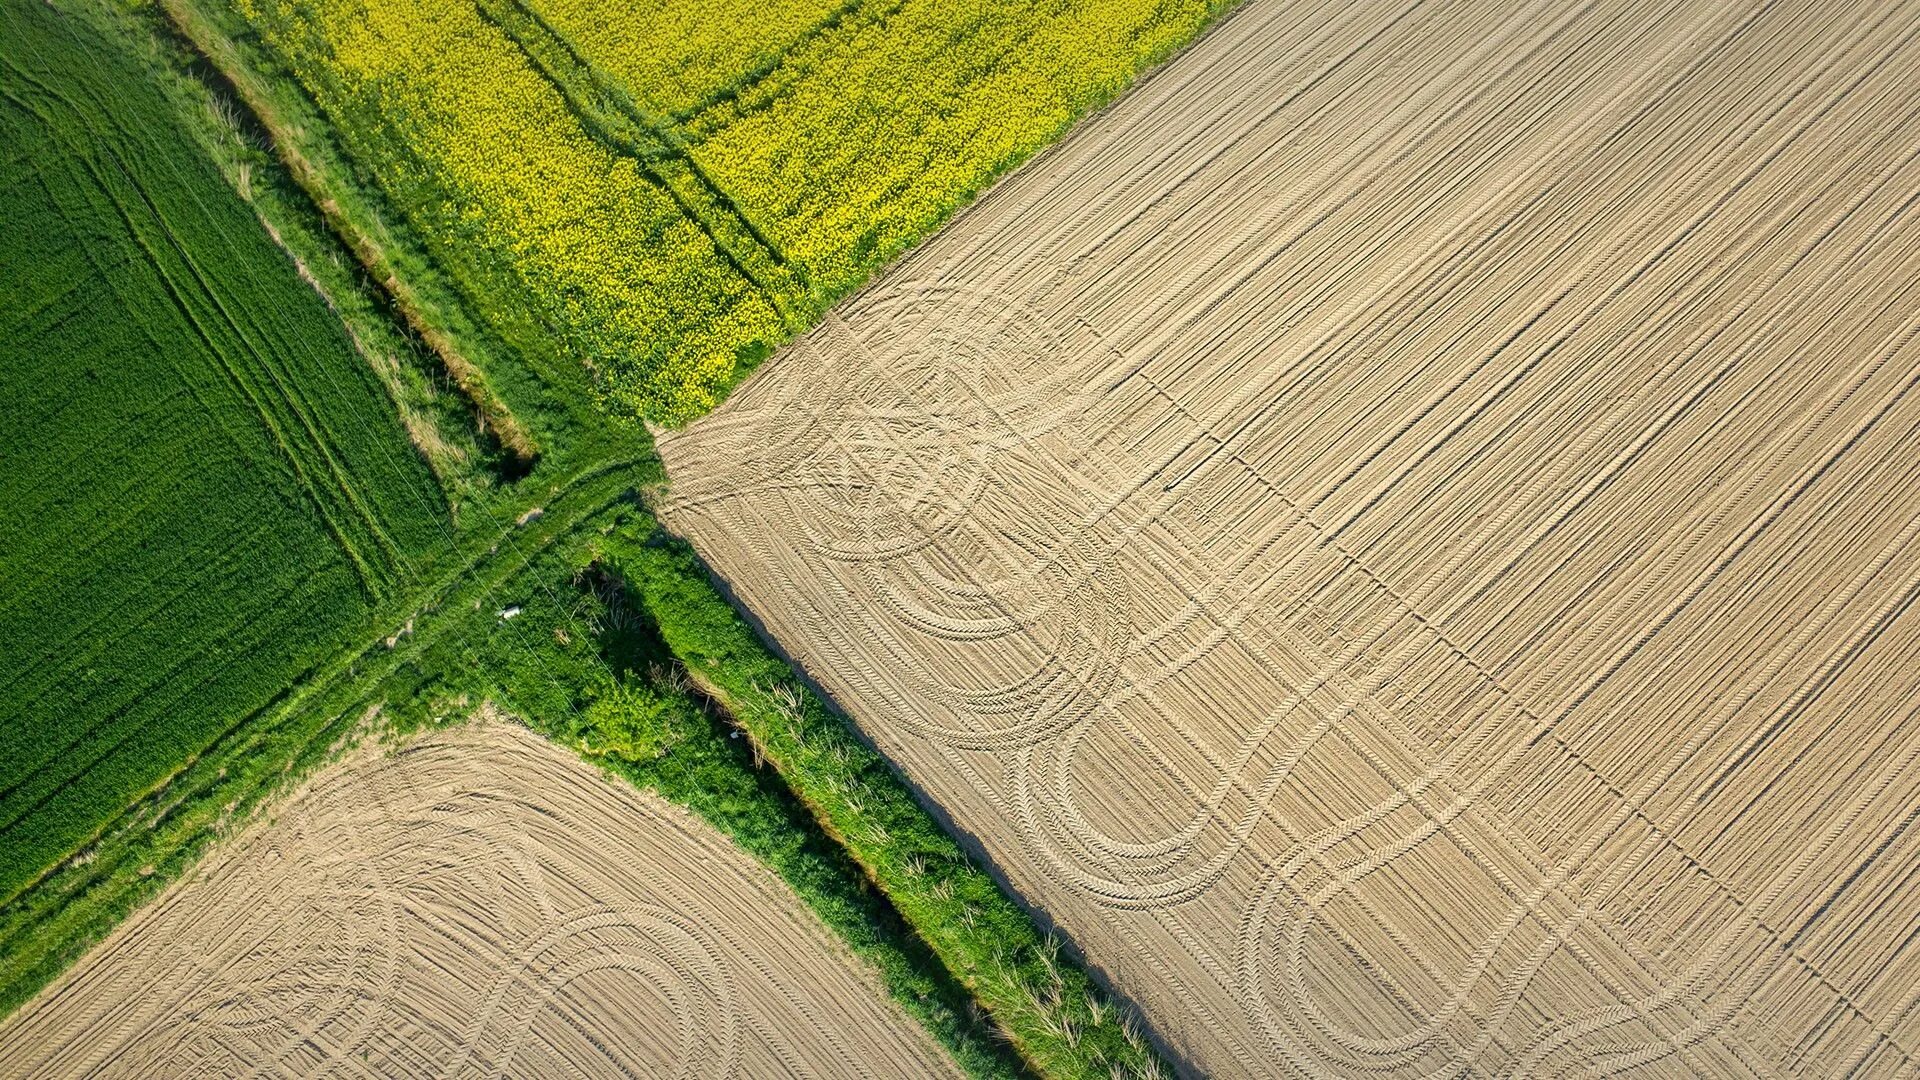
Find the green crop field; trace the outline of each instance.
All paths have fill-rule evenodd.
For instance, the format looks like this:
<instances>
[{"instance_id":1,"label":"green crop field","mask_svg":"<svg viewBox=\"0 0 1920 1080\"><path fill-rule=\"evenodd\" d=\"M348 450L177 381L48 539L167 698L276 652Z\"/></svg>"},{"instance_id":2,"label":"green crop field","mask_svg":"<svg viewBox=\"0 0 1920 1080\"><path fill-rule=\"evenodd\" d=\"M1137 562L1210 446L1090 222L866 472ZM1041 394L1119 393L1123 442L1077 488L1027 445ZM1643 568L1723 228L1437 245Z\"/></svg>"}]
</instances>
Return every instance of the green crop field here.
<instances>
[{"instance_id":1,"label":"green crop field","mask_svg":"<svg viewBox=\"0 0 1920 1080\"><path fill-rule=\"evenodd\" d=\"M275 701L346 642L369 632L376 611L402 593L441 544L445 502L372 371L323 302L190 137L139 62L40 2L8 2L0 6L0 206L0 274L9 300L0 310L0 759L0 898L12 896L225 731Z\"/></svg>"},{"instance_id":2,"label":"green crop field","mask_svg":"<svg viewBox=\"0 0 1920 1080\"><path fill-rule=\"evenodd\" d=\"M545 352L580 370L615 412L675 424L711 408L758 360L995 179L1198 31L1223 5L1217 0L1106 0L1028 4L918 0L728 2L695 9L621 0L235 0L178 0L210 22L233 22L306 91L361 174L371 177L477 311L530 360Z\"/></svg>"}]
</instances>

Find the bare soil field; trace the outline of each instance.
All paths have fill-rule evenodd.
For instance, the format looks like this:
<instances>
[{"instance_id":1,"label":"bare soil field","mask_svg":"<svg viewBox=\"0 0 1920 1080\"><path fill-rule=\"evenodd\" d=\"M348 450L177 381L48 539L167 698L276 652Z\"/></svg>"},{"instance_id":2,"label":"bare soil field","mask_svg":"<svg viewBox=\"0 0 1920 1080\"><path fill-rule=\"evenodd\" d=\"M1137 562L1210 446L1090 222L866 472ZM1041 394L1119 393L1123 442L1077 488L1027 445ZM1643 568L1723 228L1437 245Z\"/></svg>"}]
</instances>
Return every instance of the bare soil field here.
<instances>
[{"instance_id":1,"label":"bare soil field","mask_svg":"<svg viewBox=\"0 0 1920 1080\"><path fill-rule=\"evenodd\" d=\"M514 725L484 722L415 740L395 755L365 750L322 773L280 813L167 892L0 1027L0 1075L181 1077L548 1076L958 1076L948 1058L784 885L708 825L656 797L610 781L573 755Z\"/></svg>"},{"instance_id":2,"label":"bare soil field","mask_svg":"<svg viewBox=\"0 0 1920 1080\"><path fill-rule=\"evenodd\" d=\"M1021 172L768 364L715 414L659 442L673 484L662 508L774 636L1149 1020L1164 1045L1194 1071L1220 1076L1916 1075L1920 1054L1920 238L1920 6L1910 2L1256 1Z\"/></svg>"}]
</instances>

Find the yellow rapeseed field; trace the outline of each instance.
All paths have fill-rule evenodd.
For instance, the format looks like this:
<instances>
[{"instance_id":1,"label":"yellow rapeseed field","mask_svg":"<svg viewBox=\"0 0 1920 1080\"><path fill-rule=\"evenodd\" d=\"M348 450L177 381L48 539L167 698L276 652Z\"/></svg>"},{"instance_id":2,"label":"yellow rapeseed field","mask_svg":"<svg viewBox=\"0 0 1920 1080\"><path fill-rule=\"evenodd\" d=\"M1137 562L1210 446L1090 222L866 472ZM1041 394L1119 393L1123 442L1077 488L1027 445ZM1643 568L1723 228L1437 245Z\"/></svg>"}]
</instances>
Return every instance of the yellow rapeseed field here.
<instances>
[{"instance_id":1,"label":"yellow rapeseed field","mask_svg":"<svg viewBox=\"0 0 1920 1080\"><path fill-rule=\"evenodd\" d=\"M1001 172L1057 137L1074 118L1109 98L1143 68L1192 37L1222 5L1218 0L1053 0L1018 4L995 0L879 0L853 4L808 0L727 1L699 17L661 18L659 0L529 0L595 64L663 112L706 104L680 119L693 156L789 258L801 263L828 299L857 284L883 262L937 225ZM732 60L736 75L723 83L713 65ZM791 42L775 60L764 58L771 42Z\"/></svg>"},{"instance_id":2,"label":"yellow rapeseed field","mask_svg":"<svg viewBox=\"0 0 1920 1080\"><path fill-rule=\"evenodd\" d=\"M469 290L483 290L484 304L520 305L602 379L603 389L631 410L671 420L705 410L724 392L742 346L778 337L781 325L765 298L715 255L711 242L631 160L614 153L590 137L512 43L464 0L239 0L244 14L272 43L333 120L345 142Z\"/></svg>"},{"instance_id":3,"label":"yellow rapeseed field","mask_svg":"<svg viewBox=\"0 0 1920 1080\"><path fill-rule=\"evenodd\" d=\"M541 0L534 8L556 31L592 53L594 61L622 81L638 102L664 116L679 118L733 89L745 75L772 67L799 41L859 8L845 0L708 0L697 5L673 0Z\"/></svg>"},{"instance_id":4,"label":"yellow rapeseed field","mask_svg":"<svg viewBox=\"0 0 1920 1080\"><path fill-rule=\"evenodd\" d=\"M1024 5L981 0L724 0L700 7L639 0L232 0L318 102L361 167L374 178L488 319L538 326L588 371L614 410L675 424L707 410L767 350L946 217L1005 168L1037 149L1203 25L1222 0L1085 0ZM532 24L584 63L557 70L518 34ZM592 109L619 110L617 123L595 123ZM653 133L642 143L619 135L637 128Z\"/></svg>"}]
</instances>

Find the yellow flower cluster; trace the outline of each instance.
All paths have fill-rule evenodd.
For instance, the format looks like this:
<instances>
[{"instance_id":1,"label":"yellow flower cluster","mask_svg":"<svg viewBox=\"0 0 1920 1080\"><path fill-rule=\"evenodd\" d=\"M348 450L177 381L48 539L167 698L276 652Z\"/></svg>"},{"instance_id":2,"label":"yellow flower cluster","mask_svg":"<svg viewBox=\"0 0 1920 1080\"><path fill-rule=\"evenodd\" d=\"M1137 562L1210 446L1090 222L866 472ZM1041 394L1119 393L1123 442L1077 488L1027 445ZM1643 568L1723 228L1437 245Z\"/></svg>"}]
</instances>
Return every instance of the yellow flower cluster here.
<instances>
[{"instance_id":1,"label":"yellow flower cluster","mask_svg":"<svg viewBox=\"0 0 1920 1080\"><path fill-rule=\"evenodd\" d=\"M544 71L475 0L232 0L328 114L348 150L497 324L539 328L597 376L603 390L624 408L670 424L710 409L750 360L944 219L1003 170L1054 138L1073 120L1197 31L1225 0L714 0L697 5L654 0L510 0L515 19L531 19L589 67ZM582 123L568 100L638 111L609 126ZM646 151L609 130L650 129ZM612 104L595 80L620 88L632 104ZM685 156L642 165L637 152Z\"/></svg>"},{"instance_id":2,"label":"yellow flower cluster","mask_svg":"<svg viewBox=\"0 0 1920 1080\"><path fill-rule=\"evenodd\" d=\"M669 422L709 409L730 384L740 351L779 339L784 327L765 298L718 256L706 235L638 165L592 138L509 38L480 15L471 0L239 0L241 11L274 47L330 117L347 147L467 289L481 294L489 314L542 325L627 408Z\"/></svg>"},{"instance_id":3,"label":"yellow flower cluster","mask_svg":"<svg viewBox=\"0 0 1920 1080\"><path fill-rule=\"evenodd\" d=\"M1193 36L1222 5L1222 0L914 0L844 4L813 0L723 0L713 18L661 20L652 0L532 0L590 61L666 112L699 98L711 104L684 121L694 158L789 258L802 263L823 295L838 295L941 222L1005 169L1054 139L1077 117L1122 89L1142 69ZM734 58L734 81L721 88L705 65ZM774 62L763 59L771 42L790 43ZM690 83L680 72L696 69L708 80Z\"/></svg>"},{"instance_id":4,"label":"yellow flower cluster","mask_svg":"<svg viewBox=\"0 0 1920 1080\"><path fill-rule=\"evenodd\" d=\"M772 67L796 42L835 23L835 15L857 5L857 0L708 0L698 3L660 0L539 0L535 8L555 31L591 53L594 64L620 81L638 103L662 117L676 118L726 93L748 74Z\"/></svg>"}]
</instances>

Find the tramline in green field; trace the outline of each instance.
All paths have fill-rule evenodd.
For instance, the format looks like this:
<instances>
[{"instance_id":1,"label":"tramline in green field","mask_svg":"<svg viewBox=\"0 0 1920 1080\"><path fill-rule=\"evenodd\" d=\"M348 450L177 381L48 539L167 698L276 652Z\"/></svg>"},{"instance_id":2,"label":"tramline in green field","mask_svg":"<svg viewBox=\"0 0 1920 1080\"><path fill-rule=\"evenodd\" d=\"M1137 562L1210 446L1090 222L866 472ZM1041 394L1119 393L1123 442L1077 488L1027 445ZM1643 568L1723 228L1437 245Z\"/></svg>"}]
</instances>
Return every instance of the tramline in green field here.
<instances>
[{"instance_id":1,"label":"tramline in green field","mask_svg":"<svg viewBox=\"0 0 1920 1080\"><path fill-rule=\"evenodd\" d=\"M179 125L159 89L128 59L38 2L1 5L0 201L9 211L0 238L0 275L10 299L0 311L0 392L7 418L0 428L0 820L0 900L11 896L219 734L270 703L341 645L370 631L373 615L431 563L447 505L368 365L323 303Z\"/></svg>"}]
</instances>

